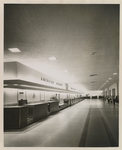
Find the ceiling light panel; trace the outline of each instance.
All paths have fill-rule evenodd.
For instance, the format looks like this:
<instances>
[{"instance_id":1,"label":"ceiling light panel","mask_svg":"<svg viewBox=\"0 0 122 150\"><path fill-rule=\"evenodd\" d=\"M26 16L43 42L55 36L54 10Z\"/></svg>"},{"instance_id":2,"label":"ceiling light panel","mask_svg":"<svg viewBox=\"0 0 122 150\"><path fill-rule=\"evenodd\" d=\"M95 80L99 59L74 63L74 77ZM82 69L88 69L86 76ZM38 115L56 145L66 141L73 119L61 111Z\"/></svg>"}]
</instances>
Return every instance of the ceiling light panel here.
<instances>
[{"instance_id":1,"label":"ceiling light panel","mask_svg":"<svg viewBox=\"0 0 122 150\"><path fill-rule=\"evenodd\" d=\"M52 56L47 59L51 60L57 60L58 58L54 56Z\"/></svg>"},{"instance_id":2,"label":"ceiling light panel","mask_svg":"<svg viewBox=\"0 0 122 150\"><path fill-rule=\"evenodd\" d=\"M98 52L92 52L91 55L94 55Z\"/></svg>"},{"instance_id":3,"label":"ceiling light panel","mask_svg":"<svg viewBox=\"0 0 122 150\"><path fill-rule=\"evenodd\" d=\"M22 52L17 48L8 48L8 50L14 53L18 52Z\"/></svg>"},{"instance_id":4,"label":"ceiling light panel","mask_svg":"<svg viewBox=\"0 0 122 150\"><path fill-rule=\"evenodd\" d=\"M113 73L113 75L117 75L117 73Z\"/></svg>"},{"instance_id":5,"label":"ceiling light panel","mask_svg":"<svg viewBox=\"0 0 122 150\"><path fill-rule=\"evenodd\" d=\"M93 74L89 75L90 77L99 75L97 74Z\"/></svg>"}]
</instances>

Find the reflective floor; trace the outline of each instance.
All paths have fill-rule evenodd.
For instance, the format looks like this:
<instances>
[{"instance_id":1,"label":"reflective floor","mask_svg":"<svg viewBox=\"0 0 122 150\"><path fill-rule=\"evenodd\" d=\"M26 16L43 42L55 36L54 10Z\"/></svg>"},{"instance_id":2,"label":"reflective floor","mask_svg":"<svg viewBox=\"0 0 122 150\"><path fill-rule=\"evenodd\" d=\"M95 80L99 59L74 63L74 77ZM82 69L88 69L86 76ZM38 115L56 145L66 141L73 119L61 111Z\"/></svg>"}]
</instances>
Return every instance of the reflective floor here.
<instances>
[{"instance_id":1,"label":"reflective floor","mask_svg":"<svg viewBox=\"0 0 122 150\"><path fill-rule=\"evenodd\" d=\"M119 120L119 107L117 104L115 105L99 99L87 99L83 101L65 109L57 113L52 115L45 119L38 122L32 124L20 130L17 130L4 132L4 146L7 147L118 147L118 143L119 139L118 140L119 126L118 122Z\"/></svg>"}]
</instances>

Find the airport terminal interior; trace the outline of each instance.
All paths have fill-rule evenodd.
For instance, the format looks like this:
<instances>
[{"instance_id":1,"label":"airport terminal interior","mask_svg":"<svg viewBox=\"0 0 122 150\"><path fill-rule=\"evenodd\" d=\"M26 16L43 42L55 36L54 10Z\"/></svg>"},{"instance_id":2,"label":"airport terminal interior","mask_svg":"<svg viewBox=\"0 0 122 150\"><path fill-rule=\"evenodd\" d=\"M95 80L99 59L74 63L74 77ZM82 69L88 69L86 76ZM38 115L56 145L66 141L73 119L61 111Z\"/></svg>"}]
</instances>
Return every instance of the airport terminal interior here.
<instances>
[{"instance_id":1,"label":"airport terminal interior","mask_svg":"<svg viewBox=\"0 0 122 150\"><path fill-rule=\"evenodd\" d=\"M120 57L119 50L120 10L120 4L16 4L12 3L10 4L4 4L4 60L3 64L4 68L3 78L4 76L3 101L3 132L4 136L3 143L3 147L86 147L119 147L119 91L120 87L119 78L119 55Z\"/></svg>"}]
</instances>

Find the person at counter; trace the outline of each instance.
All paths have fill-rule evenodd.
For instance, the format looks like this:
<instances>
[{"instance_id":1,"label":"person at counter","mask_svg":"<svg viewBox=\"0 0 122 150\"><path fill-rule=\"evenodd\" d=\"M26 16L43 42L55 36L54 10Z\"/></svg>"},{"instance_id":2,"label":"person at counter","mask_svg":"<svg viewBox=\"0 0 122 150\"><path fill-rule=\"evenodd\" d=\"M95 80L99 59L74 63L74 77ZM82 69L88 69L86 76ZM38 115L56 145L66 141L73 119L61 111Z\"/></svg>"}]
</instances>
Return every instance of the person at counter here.
<instances>
[{"instance_id":1,"label":"person at counter","mask_svg":"<svg viewBox=\"0 0 122 150\"><path fill-rule=\"evenodd\" d=\"M64 99L64 103L68 104L69 100L70 99L66 98Z\"/></svg>"},{"instance_id":2,"label":"person at counter","mask_svg":"<svg viewBox=\"0 0 122 150\"><path fill-rule=\"evenodd\" d=\"M52 96L50 99L50 101L59 101L57 97L57 93L56 96Z\"/></svg>"}]
</instances>

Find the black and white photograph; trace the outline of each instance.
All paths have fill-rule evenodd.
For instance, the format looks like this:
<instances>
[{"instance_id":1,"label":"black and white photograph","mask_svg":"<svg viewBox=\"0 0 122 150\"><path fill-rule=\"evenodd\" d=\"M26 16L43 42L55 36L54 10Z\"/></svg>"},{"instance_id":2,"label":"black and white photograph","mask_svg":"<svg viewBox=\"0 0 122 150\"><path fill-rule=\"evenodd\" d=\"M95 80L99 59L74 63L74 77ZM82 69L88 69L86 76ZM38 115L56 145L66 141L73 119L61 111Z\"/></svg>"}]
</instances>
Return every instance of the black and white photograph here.
<instances>
[{"instance_id":1,"label":"black and white photograph","mask_svg":"<svg viewBox=\"0 0 122 150\"><path fill-rule=\"evenodd\" d=\"M119 148L120 144L119 105L120 107L120 32L120 3L33 3L20 3L18 0L18 3L4 3L3 6L3 87L3 123L3 147L6 148L58 148L115 148Z\"/></svg>"}]
</instances>

